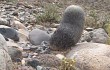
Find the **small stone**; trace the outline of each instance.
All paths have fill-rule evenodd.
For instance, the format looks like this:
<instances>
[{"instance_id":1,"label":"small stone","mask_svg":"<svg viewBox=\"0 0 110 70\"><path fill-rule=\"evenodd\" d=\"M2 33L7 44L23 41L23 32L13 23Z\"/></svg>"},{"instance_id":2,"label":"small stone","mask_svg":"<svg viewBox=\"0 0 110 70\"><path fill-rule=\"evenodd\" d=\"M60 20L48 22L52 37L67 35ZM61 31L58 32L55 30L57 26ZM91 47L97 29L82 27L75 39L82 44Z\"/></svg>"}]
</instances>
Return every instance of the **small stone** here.
<instances>
[{"instance_id":1,"label":"small stone","mask_svg":"<svg viewBox=\"0 0 110 70\"><path fill-rule=\"evenodd\" d=\"M89 42L93 39L92 38L90 34L92 32L89 32L85 30L84 30L80 39L79 42Z\"/></svg>"},{"instance_id":2,"label":"small stone","mask_svg":"<svg viewBox=\"0 0 110 70\"><path fill-rule=\"evenodd\" d=\"M30 47L23 47L24 52L25 51L29 51L30 49Z\"/></svg>"},{"instance_id":3,"label":"small stone","mask_svg":"<svg viewBox=\"0 0 110 70\"><path fill-rule=\"evenodd\" d=\"M0 25L9 25L7 20L2 18L0 18Z\"/></svg>"},{"instance_id":4,"label":"small stone","mask_svg":"<svg viewBox=\"0 0 110 70\"><path fill-rule=\"evenodd\" d=\"M21 62L23 66L24 65L26 64L25 59L24 57Z\"/></svg>"},{"instance_id":5,"label":"small stone","mask_svg":"<svg viewBox=\"0 0 110 70\"><path fill-rule=\"evenodd\" d=\"M57 24L53 23L52 26L52 28L56 28L61 24Z\"/></svg>"},{"instance_id":6,"label":"small stone","mask_svg":"<svg viewBox=\"0 0 110 70\"><path fill-rule=\"evenodd\" d=\"M97 43L101 43L105 44L107 41L109 37L105 31L104 29L100 28L98 29L96 29L91 32L90 35L92 39L91 42Z\"/></svg>"},{"instance_id":7,"label":"small stone","mask_svg":"<svg viewBox=\"0 0 110 70\"><path fill-rule=\"evenodd\" d=\"M89 28L86 28L87 31L93 31L93 28L87 27Z\"/></svg>"},{"instance_id":8,"label":"small stone","mask_svg":"<svg viewBox=\"0 0 110 70\"><path fill-rule=\"evenodd\" d=\"M65 56L61 54L57 54L56 57L60 58L58 59L63 59Z\"/></svg>"},{"instance_id":9,"label":"small stone","mask_svg":"<svg viewBox=\"0 0 110 70\"><path fill-rule=\"evenodd\" d=\"M15 11L11 14L14 16L18 16L18 12L16 11Z\"/></svg>"},{"instance_id":10,"label":"small stone","mask_svg":"<svg viewBox=\"0 0 110 70\"><path fill-rule=\"evenodd\" d=\"M39 45L44 41L49 41L50 37L49 34L48 34L44 31L39 29L35 29L31 31L29 35L29 41L34 45Z\"/></svg>"},{"instance_id":11,"label":"small stone","mask_svg":"<svg viewBox=\"0 0 110 70\"><path fill-rule=\"evenodd\" d=\"M30 49L32 51L34 51L39 47L35 46L31 46Z\"/></svg>"},{"instance_id":12,"label":"small stone","mask_svg":"<svg viewBox=\"0 0 110 70\"><path fill-rule=\"evenodd\" d=\"M37 70L42 70L43 67L39 66L37 66Z\"/></svg>"},{"instance_id":13,"label":"small stone","mask_svg":"<svg viewBox=\"0 0 110 70\"><path fill-rule=\"evenodd\" d=\"M32 59L28 60L27 64L35 68L40 65L41 65L38 60L35 60Z\"/></svg>"},{"instance_id":14,"label":"small stone","mask_svg":"<svg viewBox=\"0 0 110 70\"><path fill-rule=\"evenodd\" d=\"M22 52L22 57L24 58L26 58L30 55L26 52Z\"/></svg>"},{"instance_id":15,"label":"small stone","mask_svg":"<svg viewBox=\"0 0 110 70\"><path fill-rule=\"evenodd\" d=\"M34 7L31 5L25 5L26 8L32 9Z\"/></svg>"}]
</instances>

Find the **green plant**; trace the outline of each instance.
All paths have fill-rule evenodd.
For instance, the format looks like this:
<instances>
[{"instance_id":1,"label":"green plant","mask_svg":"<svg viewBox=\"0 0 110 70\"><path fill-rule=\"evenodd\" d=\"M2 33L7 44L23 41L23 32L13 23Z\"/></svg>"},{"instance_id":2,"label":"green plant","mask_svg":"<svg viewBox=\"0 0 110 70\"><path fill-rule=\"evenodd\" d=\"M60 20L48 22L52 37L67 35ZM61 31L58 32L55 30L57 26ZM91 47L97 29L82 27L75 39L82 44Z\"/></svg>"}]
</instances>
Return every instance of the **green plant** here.
<instances>
[{"instance_id":1,"label":"green plant","mask_svg":"<svg viewBox=\"0 0 110 70\"><path fill-rule=\"evenodd\" d=\"M75 65L75 60L74 59L64 58L63 57L61 65L59 70L76 70Z\"/></svg>"},{"instance_id":2,"label":"green plant","mask_svg":"<svg viewBox=\"0 0 110 70\"><path fill-rule=\"evenodd\" d=\"M47 22L51 23L55 23L59 21L60 17L60 14L59 16L57 9L58 11L58 7L56 5L52 4L49 4L44 7L45 8L45 12L43 13L38 13L36 16L37 23L43 23L43 22L47 23Z\"/></svg>"}]
</instances>

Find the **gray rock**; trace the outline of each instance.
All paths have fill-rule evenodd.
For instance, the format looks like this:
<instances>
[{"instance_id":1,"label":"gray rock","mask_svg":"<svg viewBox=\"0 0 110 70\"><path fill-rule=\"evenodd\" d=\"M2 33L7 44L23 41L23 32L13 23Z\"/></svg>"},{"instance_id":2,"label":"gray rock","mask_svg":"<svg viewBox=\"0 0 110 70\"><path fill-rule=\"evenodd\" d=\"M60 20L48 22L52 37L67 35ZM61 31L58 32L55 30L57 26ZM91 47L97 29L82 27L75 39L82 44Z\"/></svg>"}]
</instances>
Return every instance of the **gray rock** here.
<instances>
[{"instance_id":1,"label":"gray rock","mask_svg":"<svg viewBox=\"0 0 110 70\"><path fill-rule=\"evenodd\" d=\"M81 37L79 42L90 42L92 39L90 34L91 33L87 31L83 31L83 33Z\"/></svg>"},{"instance_id":2,"label":"gray rock","mask_svg":"<svg viewBox=\"0 0 110 70\"><path fill-rule=\"evenodd\" d=\"M43 67L41 66L37 66L37 70L42 70Z\"/></svg>"},{"instance_id":3,"label":"gray rock","mask_svg":"<svg viewBox=\"0 0 110 70\"><path fill-rule=\"evenodd\" d=\"M7 20L2 18L0 18L0 25L9 25Z\"/></svg>"},{"instance_id":4,"label":"gray rock","mask_svg":"<svg viewBox=\"0 0 110 70\"><path fill-rule=\"evenodd\" d=\"M75 59L76 63L75 65L77 69L78 67L78 70L110 70L110 61L109 63L110 59L110 46L108 45L96 43L81 43L83 44L78 44L72 48L72 50L65 56L72 59Z\"/></svg>"},{"instance_id":5,"label":"gray rock","mask_svg":"<svg viewBox=\"0 0 110 70\"><path fill-rule=\"evenodd\" d=\"M29 55L30 54L26 52L22 52L22 56L23 58L27 58Z\"/></svg>"},{"instance_id":6,"label":"gray rock","mask_svg":"<svg viewBox=\"0 0 110 70\"><path fill-rule=\"evenodd\" d=\"M34 45L39 45L44 41L49 41L50 37L49 34L48 34L44 31L39 29L36 29L32 30L29 34L29 41Z\"/></svg>"},{"instance_id":7,"label":"gray rock","mask_svg":"<svg viewBox=\"0 0 110 70\"><path fill-rule=\"evenodd\" d=\"M0 32L5 38L9 38L15 41L19 41L19 39L18 34L16 30L12 28L3 26L0 26Z\"/></svg>"},{"instance_id":8,"label":"gray rock","mask_svg":"<svg viewBox=\"0 0 110 70\"><path fill-rule=\"evenodd\" d=\"M13 70L13 66L12 61L8 53L7 54L8 50L7 47L6 42L3 36L0 34L0 70Z\"/></svg>"},{"instance_id":9,"label":"gray rock","mask_svg":"<svg viewBox=\"0 0 110 70\"><path fill-rule=\"evenodd\" d=\"M18 60L22 59L22 53L18 48L10 47L8 48L8 52L13 62L14 60L16 62Z\"/></svg>"},{"instance_id":10,"label":"gray rock","mask_svg":"<svg viewBox=\"0 0 110 70\"><path fill-rule=\"evenodd\" d=\"M4 50L8 51L6 43L6 41L2 35L1 33L0 36L0 49L4 49Z\"/></svg>"},{"instance_id":11,"label":"gray rock","mask_svg":"<svg viewBox=\"0 0 110 70\"><path fill-rule=\"evenodd\" d=\"M93 30L90 34L92 38L92 42L97 43L106 43L109 37L105 31L104 29L101 28Z\"/></svg>"},{"instance_id":12,"label":"gray rock","mask_svg":"<svg viewBox=\"0 0 110 70\"><path fill-rule=\"evenodd\" d=\"M89 27L85 29L88 31L93 31L93 28Z\"/></svg>"}]
</instances>

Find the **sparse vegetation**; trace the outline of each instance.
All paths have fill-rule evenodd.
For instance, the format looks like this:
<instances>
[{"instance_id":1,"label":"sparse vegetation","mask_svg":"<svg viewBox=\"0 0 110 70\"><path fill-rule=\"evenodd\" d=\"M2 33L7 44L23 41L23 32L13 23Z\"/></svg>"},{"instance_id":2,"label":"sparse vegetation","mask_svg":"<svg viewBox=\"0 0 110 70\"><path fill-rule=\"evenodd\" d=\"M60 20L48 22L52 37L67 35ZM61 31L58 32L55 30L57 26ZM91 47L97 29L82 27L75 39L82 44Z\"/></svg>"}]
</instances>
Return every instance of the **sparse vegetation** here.
<instances>
[{"instance_id":1,"label":"sparse vegetation","mask_svg":"<svg viewBox=\"0 0 110 70\"><path fill-rule=\"evenodd\" d=\"M49 23L47 22L52 23L57 23L60 19L60 14L59 16L57 9L58 11L58 7L56 5L52 4L48 4L44 7L45 9L44 13L39 13L36 15L36 19L38 24L41 23L41 24L45 22L45 23Z\"/></svg>"},{"instance_id":2,"label":"sparse vegetation","mask_svg":"<svg viewBox=\"0 0 110 70\"><path fill-rule=\"evenodd\" d=\"M88 27L97 28L102 27L100 28L104 28L107 33L109 37L106 43L110 45L110 0L86 0L88 1L84 0L34 0L36 1L32 0L0 0L3 1L7 1L5 2L1 3L0 8L1 6L0 15L1 13L1 17L9 19L6 17L8 17L7 14L9 15L9 14L14 17L17 21L21 22L27 26L26 28L30 28L27 30L32 31L30 30L35 28L33 28L32 28L33 26L37 24L51 27L50 25L53 23L59 23L62 11L63 13L64 11L64 9L68 6L72 4L79 5L83 7L84 8L87 15L86 16L86 21L85 28ZM58 65L59 69L60 70L77 70L75 66L76 61L74 60L76 59L71 59L65 58L61 60L63 61L62 62L60 68ZM20 62L18 63L13 62L14 70L20 70L17 68L22 68L22 64ZM28 14L33 16L33 14L36 18L36 21L31 22L31 16L28 16ZM32 54L30 50L25 52L27 52L26 56L27 55L28 55L29 52L29 58L31 54ZM14 13L20 15L18 16L14 16L11 14ZM31 47L31 45L26 42L27 43L26 46ZM42 11L38 12L39 10L40 7ZM37 55L36 51L34 54L35 55ZM57 30L53 28L53 32L55 30ZM25 46L25 44L23 45L19 45L21 46ZM65 54L69 52L70 50L67 52L65 52ZM25 49L25 47L22 47L24 48L23 53ZM25 15L22 13L26 13ZM32 25L32 27L31 28L31 23ZM41 28L42 30L44 27ZM36 4L36 5L33 4L37 3ZM35 11L35 13L32 12ZM28 19L29 21L29 22L27 21ZM34 48L33 45L32 48ZM27 47L26 50L28 49ZM50 53L53 54L55 53ZM9 1L9 5L8 3ZM13 5L14 3L14 7ZM25 18L26 16L26 20ZM40 25L39 27L40 29ZM36 28L38 27L34 27ZM45 28L44 30L46 30ZM33 57L35 57L34 55ZM19 2L21 3L18 3ZM13 6L10 6L11 5Z\"/></svg>"},{"instance_id":3,"label":"sparse vegetation","mask_svg":"<svg viewBox=\"0 0 110 70\"><path fill-rule=\"evenodd\" d=\"M105 15L105 12L101 12L97 10L90 10L87 16L86 15L86 20L85 27L99 28L101 28L105 27L105 24L108 24L110 22L109 18L110 18L107 12Z\"/></svg>"}]
</instances>

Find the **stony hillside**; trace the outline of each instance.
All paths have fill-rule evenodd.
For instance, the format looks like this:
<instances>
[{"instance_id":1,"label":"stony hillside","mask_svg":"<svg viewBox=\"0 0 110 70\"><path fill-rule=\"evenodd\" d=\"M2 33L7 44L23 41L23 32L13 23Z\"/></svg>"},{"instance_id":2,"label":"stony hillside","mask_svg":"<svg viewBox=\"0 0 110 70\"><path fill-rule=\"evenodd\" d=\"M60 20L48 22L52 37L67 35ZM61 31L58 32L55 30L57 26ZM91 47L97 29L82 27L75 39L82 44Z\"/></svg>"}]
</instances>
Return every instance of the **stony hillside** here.
<instances>
[{"instance_id":1,"label":"stony hillside","mask_svg":"<svg viewBox=\"0 0 110 70\"><path fill-rule=\"evenodd\" d=\"M0 57L1 61L0 62L0 70L110 70L110 41L110 0L0 0L0 51L1 49ZM84 9L85 15L85 17L84 27L78 32L79 29L78 28L74 26L72 28L71 24L67 26L60 23L62 19L65 9L71 5L77 5L81 7L81 9ZM60 40L62 42L53 43L58 45L57 46L57 48L59 44L63 45L63 47L60 49L55 50L55 48L52 49L49 41L50 41L56 32L60 26L62 31L58 33L60 37L55 36L52 41L58 41ZM75 39L79 39L78 40L77 44L71 44L73 45L69 48L65 50L62 50L64 46L68 46L67 44L72 45L70 44L75 42L70 38L77 40ZM63 25L65 27L63 27L59 25ZM79 19L78 23L79 21L81 24L84 20L81 23ZM74 37L78 37L79 38L74 38Z\"/></svg>"}]
</instances>

